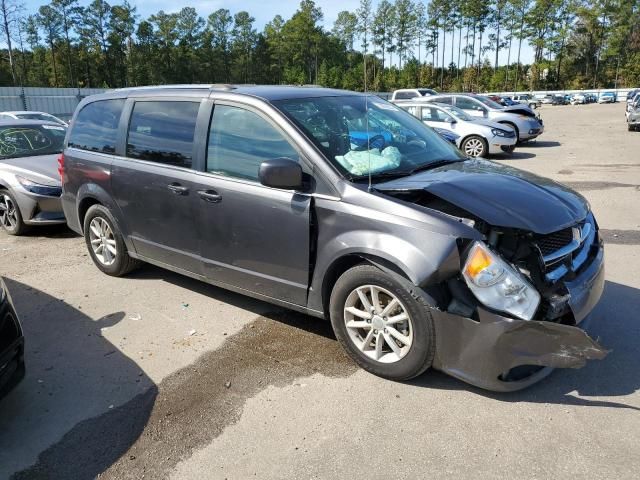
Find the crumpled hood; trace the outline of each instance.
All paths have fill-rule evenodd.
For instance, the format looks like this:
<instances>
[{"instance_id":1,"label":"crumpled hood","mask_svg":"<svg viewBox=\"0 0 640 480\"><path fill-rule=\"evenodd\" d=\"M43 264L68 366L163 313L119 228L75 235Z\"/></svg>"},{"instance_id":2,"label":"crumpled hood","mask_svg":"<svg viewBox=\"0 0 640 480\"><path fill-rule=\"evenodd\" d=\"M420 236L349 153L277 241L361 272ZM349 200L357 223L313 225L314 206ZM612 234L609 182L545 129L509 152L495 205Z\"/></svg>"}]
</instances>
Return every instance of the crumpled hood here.
<instances>
[{"instance_id":1,"label":"crumpled hood","mask_svg":"<svg viewBox=\"0 0 640 480\"><path fill-rule=\"evenodd\" d=\"M589 210L588 202L581 195L566 187L553 181L518 169L481 159L474 159L449 164L408 177L401 178L376 185L375 189L382 192L407 191L421 189L465 210L493 226L520 229L540 234L548 234L575 224L585 218Z\"/></svg>"},{"instance_id":2,"label":"crumpled hood","mask_svg":"<svg viewBox=\"0 0 640 480\"><path fill-rule=\"evenodd\" d=\"M15 158L0 160L0 169L6 170L10 169L12 172L39 183L57 186L60 185L57 160L60 154L55 154L51 155L42 155L36 156Z\"/></svg>"}]
</instances>

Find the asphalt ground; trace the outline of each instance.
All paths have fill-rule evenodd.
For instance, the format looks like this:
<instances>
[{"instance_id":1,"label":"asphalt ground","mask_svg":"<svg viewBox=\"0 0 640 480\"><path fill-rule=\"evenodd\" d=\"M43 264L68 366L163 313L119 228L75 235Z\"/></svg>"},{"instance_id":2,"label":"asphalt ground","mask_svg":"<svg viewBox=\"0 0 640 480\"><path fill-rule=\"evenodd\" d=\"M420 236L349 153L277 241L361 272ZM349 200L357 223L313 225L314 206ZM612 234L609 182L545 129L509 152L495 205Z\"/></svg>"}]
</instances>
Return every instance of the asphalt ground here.
<instances>
[{"instance_id":1,"label":"asphalt ground","mask_svg":"<svg viewBox=\"0 0 640 480\"><path fill-rule=\"evenodd\" d=\"M547 478L633 479L640 470L640 133L627 132L622 104L542 107L546 130L539 140L518 148L512 157L497 160L558 180L580 191L591 203L606 243L607 279L604 296L595 311L590 333L611 351L607 358L577 370L558 370L542 382L526 390L509 394L488 393L432 370L405 384L386 381L359 370L342 352L326 323L149 266L121 279L104 276L92 265L83 240L63 227L41 229L19 239L0 232L0 274L4 276L25 329L27 376L0 404L0 479L169 478L173 479L322 478Z\"/></svg>"}]
</instances>

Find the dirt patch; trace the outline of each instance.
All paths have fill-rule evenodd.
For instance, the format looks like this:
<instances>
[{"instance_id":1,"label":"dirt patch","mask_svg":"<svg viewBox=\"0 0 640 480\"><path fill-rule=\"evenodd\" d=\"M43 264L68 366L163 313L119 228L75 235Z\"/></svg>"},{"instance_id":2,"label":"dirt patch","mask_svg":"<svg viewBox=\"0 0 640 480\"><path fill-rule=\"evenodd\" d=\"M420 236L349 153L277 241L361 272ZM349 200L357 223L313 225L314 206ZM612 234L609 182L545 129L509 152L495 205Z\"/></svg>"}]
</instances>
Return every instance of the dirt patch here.
<instances>
[{"instance_id":1,"label":"dirt patch","mask_svg":"<svg viewBox=\"0 0 640 480\"><path fill-rule=\"evenodd\" d=\"M616 188L635 188L636 190L640 190L640 185L617 182L595 181L574 181L572 182L562 182L566 185L577 190L582 191L605 190ZM561 171L557 173L563 173Z\"/></svg>"},{"instance_id":2,"label":"dirt patch","mask_svg":"<svg viewBox=\"0 0 640 480\"><path fill-rule=\"evenodd\" d=\"M345 354L333 336L328 322L289 312L278 312L257 319L226 341L220 349L204 355L194 364L171 375L158 386L156 395L140 395L125 404L102 415L80 423L64 436L62 440L42 453L36 465L15 475L15 479L72 478L76 479L93 478L97 475L106 479L166 478L178 462L190 457L194 450L209 443L240 418L245 402L270 385L281 386L290 385L295 379L319 373L332 377L346 377L358 369ZM155 399L151 414L139 437L119 460L101 471L96 471L96 465L105 465L100 459L127 437L128 425L136 422L137 413ZM121 425L115 432L110 425Z\"/></svg>"}]
</instances>

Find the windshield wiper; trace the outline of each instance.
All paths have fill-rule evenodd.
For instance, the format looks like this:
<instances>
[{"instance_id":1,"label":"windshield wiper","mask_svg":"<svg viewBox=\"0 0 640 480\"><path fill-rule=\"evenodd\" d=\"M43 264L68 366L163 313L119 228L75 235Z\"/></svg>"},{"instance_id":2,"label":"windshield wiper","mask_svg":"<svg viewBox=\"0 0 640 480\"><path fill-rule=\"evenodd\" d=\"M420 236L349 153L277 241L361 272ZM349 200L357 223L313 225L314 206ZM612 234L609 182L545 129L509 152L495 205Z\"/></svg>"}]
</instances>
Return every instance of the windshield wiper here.
<instances>
[{"instance_id":1,"label":"windshield wiper","mask_svg":"<svg viewBox=\"0 0 640 480\"><path fill-rule=\"evenodd\" d=\"M462 159L441 159L418 166L411 170L405 172L405 175L412 175L419 172L429 170L444 165L451 163L455 163L464 160Z\"/></svg>"}]
</instances>

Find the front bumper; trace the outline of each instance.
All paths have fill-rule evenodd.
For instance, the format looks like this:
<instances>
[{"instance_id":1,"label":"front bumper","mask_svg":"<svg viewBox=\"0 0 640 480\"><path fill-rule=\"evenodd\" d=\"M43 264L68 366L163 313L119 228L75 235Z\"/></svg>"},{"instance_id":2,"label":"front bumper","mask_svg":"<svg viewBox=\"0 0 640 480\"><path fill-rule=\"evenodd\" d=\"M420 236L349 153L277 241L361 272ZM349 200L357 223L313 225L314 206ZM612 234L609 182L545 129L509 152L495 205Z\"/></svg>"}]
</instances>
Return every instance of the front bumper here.
<instances>
[{"instance_id":1,"label":"front bumper","mask_svg":"<svg viewBox=\"0 0 640 480\"><path fill-rule=\"evenodd\" d=\"M517 145L517 139L515 135L510 138L495 136L488 138L489 154L497 154L502 153L505 151L502 147L509 147Z\"/></svg>"},{"instance_id":2,"label":"front bumper","mask_svg":"<svg viewBox=\"0 0 640 480\"><path fill-rule=\"evenodd\" d=\"M61 202L60 197L56 197L40 195L25 191L16 187L13 191L17 201L25 224L30 225L61 224L66 222Z\"/></svg>"},{"instance_id":3,"label":"front bumper","mask_svg":"<svg viewBox=\"0 0 640 480\"><path fill-rule=\"evenodd\" d=\"M532 121L528 122L524 129L520 129L520 141L527 140L531 140L536 138L544 132L544 126L542 122L535 120L537 121Z\"/></svg>"},{"instance_id":4,"label":"front bumper","mask_svg":"<svg viewBox=\"0 0 640 480\"><path fill-rule=\"evenodd\" d=\"M589 359L602 359L608 353L581 328L547 321L528 321L510 318L478 308L479 321L433 309L432 314L435 326L436 348L434 368L473 385L489 390L506 392L523 389L546 377L555 368L581 368ZM574 281L564 283L570 295L569 305L577 325L586 319L600 298L604 288L604 255L601 247L593 262ZM540 367L533 374L517 380L507 380L505 376L515 368L528 366Z\"/></svg>"}]
</instances>

